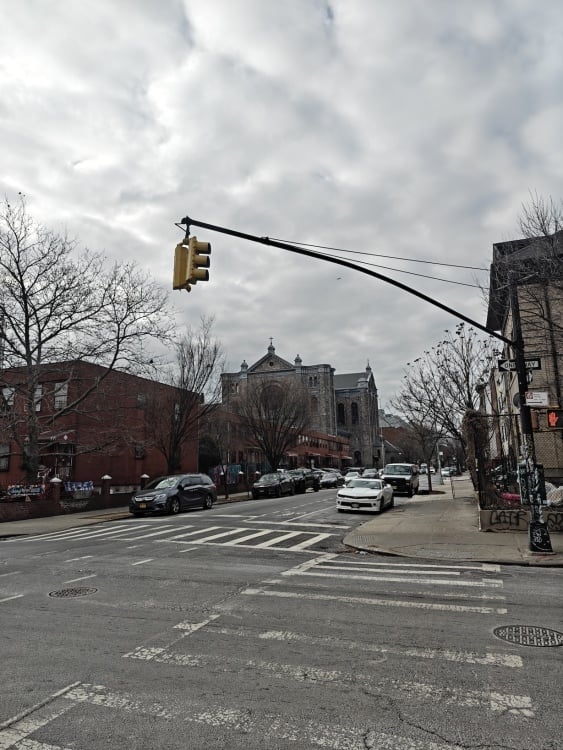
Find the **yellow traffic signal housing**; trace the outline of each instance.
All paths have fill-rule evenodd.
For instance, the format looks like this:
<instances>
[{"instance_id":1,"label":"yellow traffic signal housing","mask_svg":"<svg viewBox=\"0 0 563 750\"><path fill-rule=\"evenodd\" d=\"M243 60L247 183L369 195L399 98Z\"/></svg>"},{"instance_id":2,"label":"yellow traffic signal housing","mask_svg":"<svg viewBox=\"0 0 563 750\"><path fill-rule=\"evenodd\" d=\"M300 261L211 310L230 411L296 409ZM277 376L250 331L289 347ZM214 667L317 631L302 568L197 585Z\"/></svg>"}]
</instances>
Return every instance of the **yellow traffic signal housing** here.
<instances>
[{"instance_id":1,"label":"yellow traffic signal housing","mask_svg":"<svg viewBox=\"0 0 563 750\"><path fill-rule=\"evenodd\" d=\"M188 267L189 249L187 245L180 243L175 247L173 279L173 289L185 289L190 290L188 280Z\"/></svg>"},{"instance_id":2,"label":"yellow traffic signal housing","mask_svg":"<svg viewBox=\"0 0 563 750\"><path fill-rule=\"evenodd\" d=\"M205 242L199 242L195 236L189 239L188 265L187 274L187 280L189 284L194 284L198 281L209 281L209 271L207 270L210 266L211 243Z\"/></svg>"}]
</instances>

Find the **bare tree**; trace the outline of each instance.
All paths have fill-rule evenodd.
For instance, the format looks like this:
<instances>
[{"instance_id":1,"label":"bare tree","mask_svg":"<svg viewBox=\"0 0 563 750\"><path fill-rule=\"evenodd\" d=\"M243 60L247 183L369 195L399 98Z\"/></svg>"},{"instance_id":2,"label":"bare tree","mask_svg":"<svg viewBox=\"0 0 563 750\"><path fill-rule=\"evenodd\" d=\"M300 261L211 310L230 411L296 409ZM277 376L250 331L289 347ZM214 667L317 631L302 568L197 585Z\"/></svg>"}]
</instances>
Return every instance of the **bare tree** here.
<instances>
[{"instance_id":1,"label":"bare tree","mask_svg":"<svg viewBox=\"0 0 563 750\"><path fill-rule=\"evenodd\" d=\"M297 445L300 436L310 424L309 403L306 390L283 382L275 382L268 380L261 380L256 383L248 384L238 403L238 412L240 419L241 428L256 444L264 454L272 470L277 470L281 460L288 449Z\"/></svg>"},{"instance_id":2,"label":"bare tree","mask_svg":"<svg viewBox=\"0 0 563 750\"><path fill-rule=\"evenodd\" d=\"M224 357L222 344L213 338L212 331L214 321L212 317L202 317L198 330L189 326L184 334L174 344L175 360L167 370L158 369L155 374L159 381L163 380L171 387L164 393L159 388L159 395L154 394L147 406L147 436L167 460L169 474L181 470L181 448L189 439L197 443L200 431L200 426L208 413L220 400L220 375L224 367Z\"/></svg>"},{"instance_id":3,"label":"bare tree","mask_svg":"<svg viewBox=\"0 0 563 750\"><path fill-rule=\"evenodd\" d=\"M475 410L477 395L476 386L487 376L490 369L493 350L490 340L480 338L472 328L466 329L465 324L460 322L453 332L446 331L446 338L413 362L404 377L401 389L392 401L393 406L404 415L411 426L421 437L428 436L431 442L425 450L425 457L430 448L434 449L436 441L441 435L449 435L465 446L465 439L462 423L466 410Z\"/></svg>"},{"instance_id":4,"label":"bare tree","mask_svg":"<svg viewBox=\"0 0 563 750\"><path fill-rule=\"evenodd\" d=\"M24 199L20 198L14 206L5 200L0 209L0 372L7 368L20 367L20 382L8 381L2 376L2 421L22 455L22 465L28 479L36 478L42 449L46 448L41 429L46 417L36 410L42 368L45 364L82 361L102 365L100 376L75 392L73 398L60 403L47 417L51 427L62 417L77 409L114 369L136 372L147 362L145 342L167 340L171 326L170 317L166 310L167 295L146 274L130 263L117 263L108 268L104 255L85 251L77 252L76 242L36 223L28 213ZM17 402L24 406L18 411Z\"/></svg>"}]
</instances>

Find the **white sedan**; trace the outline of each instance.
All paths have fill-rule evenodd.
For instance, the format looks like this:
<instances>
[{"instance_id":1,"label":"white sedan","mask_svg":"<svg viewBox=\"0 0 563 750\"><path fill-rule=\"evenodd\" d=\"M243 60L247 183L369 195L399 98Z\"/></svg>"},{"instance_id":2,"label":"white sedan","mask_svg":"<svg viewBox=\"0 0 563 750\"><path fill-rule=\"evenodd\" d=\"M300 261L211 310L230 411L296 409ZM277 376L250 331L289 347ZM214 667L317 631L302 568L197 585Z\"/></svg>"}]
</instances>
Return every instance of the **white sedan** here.
<instances>
[{"instance_id":1,"label":"white sedan","mask_svg":"<svg viewBox=\"0 0 563 750\"><path fill-rule=\"evenodd\" d=\"M338 490L336 501L336 507L339 512L350 511L371 511L382 512L385 507L393 507L394 503L394 495L393 488L379 479L365 479L358 477L352 479L343 487Z\"/></svg>"}]
</instances>

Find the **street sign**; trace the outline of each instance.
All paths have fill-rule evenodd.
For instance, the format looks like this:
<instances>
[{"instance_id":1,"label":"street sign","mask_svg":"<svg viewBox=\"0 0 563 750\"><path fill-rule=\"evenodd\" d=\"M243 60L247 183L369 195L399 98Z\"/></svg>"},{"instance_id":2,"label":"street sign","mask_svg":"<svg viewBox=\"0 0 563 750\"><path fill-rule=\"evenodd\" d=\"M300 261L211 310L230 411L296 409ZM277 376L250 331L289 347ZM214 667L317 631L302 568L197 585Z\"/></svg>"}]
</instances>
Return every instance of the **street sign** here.
<instances>
[{"instance_id":1,"label":"street sign","mask_svg":"<svg viewBox=\"0 0 563 750\"><path fill-rule=\"evenodd\" d=\"M516 370L516 359L498 359L498 369L506 371L512 371ZM527 370L541 370L541 358L535 358L531 359L525 359L525 365Z\"/></svg>"},{"instance_id":2,"label":"street sign","mask_svg":"<svg viewBox=\"0 0 563 750\"><path fill-rule=\"evenodd\" d=\"M547 391L527 391L525 395L527 406L546 407L549 405L549 395Z\"/></svg>"}]
</instances>

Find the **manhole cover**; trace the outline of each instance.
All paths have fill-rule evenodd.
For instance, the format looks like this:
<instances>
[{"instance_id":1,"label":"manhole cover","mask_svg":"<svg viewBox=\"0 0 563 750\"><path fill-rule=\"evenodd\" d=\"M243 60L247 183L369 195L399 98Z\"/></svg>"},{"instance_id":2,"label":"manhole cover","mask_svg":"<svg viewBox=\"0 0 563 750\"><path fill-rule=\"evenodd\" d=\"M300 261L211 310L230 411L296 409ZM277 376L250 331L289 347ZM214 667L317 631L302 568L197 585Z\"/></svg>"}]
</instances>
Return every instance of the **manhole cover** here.
<instances>
[{"instance_id":1,"label":"manhole cover","mask_svg":"<svg viewBox=\"0 0 563 750\"><path fill-rule=\"evenodd\" d=\"M95 588L78 587L80 588L70 588L64 589L57 591L50 592L49 596L54 597L62 598L73 597L78 597L87 595L95 593L98 590Z\"/></svg>"},{"instance_id":2,"label":"manhole cover","mask_svg":"<svg viewBox=\"0 0 563 750\"><path fill-rule=\"evenodd\" d=\"M546 647L559 646L563 645L563 633L548 628L533 626L501 626L493 630L494 635L503 640L520 645L538 647Z\"/></svg>"}]
</instances>

